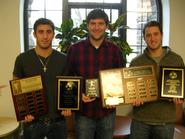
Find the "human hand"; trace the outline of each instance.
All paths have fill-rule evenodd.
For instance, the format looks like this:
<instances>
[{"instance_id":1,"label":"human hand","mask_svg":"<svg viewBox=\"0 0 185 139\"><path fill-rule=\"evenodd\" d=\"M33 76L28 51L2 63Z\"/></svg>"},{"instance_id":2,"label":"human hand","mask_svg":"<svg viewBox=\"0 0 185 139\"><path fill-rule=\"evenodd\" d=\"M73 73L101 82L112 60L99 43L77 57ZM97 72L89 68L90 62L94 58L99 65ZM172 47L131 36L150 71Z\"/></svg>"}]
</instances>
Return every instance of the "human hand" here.
<instances>
[{"instance_id":1,"label":"human hand","mask_svg":"<svg viewBox=\"0 0 185 139\"><path fill-rule=\"evenodd\" d=\"M184 101L182 99L178 98L173 98L173 102L176 104L182 104Z\"/></svg>"},{"instance_id":2,"label":"human hand","mask_svg":"<svg viewBox=\"0 0 185 139\"><path fill-rule=\"evenodd\" d=\"M26 115L24 121L24 122L28 123L26 122L31 122L35 119L33 115Z\"/></svg>"},{"instance_id":3,"label":"human hand","mask_svg":"<svg viewBox=\"0 0 185 139\"><path fill-rule=\"evenodd\" d=\"M87 96L84 94L82 94L82 101L85 103L91 102L95 100L97 98L91 98Z\"/></svg>"},{"instance_id":4,"label":"human hand","mask_svg":"<svg viewBox=\"0 0 185 139\"><path fill-rule=\"evenodd\" d=\"M112 109L116 108L116 105L107 105L106 108L108 109Z\"/></svg>"},{"instance_id":5,"label":"human hand","mask_svg":"<svg viewBox=\"0 0 185 139\"><path fill-rule=\"evenodd\" d=\"M140 106L144 104L144 101L138 100L138 99L134 101L133 102L133 106L137 106L136 107Z\"/></svg>"},{"instance_id":6,"label":"human hand","mask_svg":"<svg viewBox=\"0 0 185 139\"><path fill-rule=\"evenodd\" d=\"M5 85L0 85L0 91L1 93L1 89L7 86Z\"/></svg>"},{"instance_id":7,"label":"human hand","mask_svg":"<svg viewBox=\"0 0 185 139\"><path fill-rule=\"evenodd\" d=\"M66 117L71 116L72 115L72 111L70 110L64 110L61 112L61 116L62 115Z\"/></svg>"}]
</instances>

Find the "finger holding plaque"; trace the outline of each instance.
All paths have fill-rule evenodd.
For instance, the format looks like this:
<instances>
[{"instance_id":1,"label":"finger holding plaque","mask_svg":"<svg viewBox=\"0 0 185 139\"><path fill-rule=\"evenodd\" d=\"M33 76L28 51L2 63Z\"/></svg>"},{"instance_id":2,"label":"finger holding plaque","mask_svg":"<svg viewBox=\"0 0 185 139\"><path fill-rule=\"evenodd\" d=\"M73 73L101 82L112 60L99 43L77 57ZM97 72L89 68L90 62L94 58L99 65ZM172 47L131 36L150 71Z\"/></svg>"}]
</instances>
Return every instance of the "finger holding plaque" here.
<instances>
[{"instance_id":1,"label":"finger holding plaque","mask_svg":"<svg viewBox=\"0 0 185 139\"><path fill-rule=\"evenodd\" d=\"M184 98L184 68L164 67L162 67L161 70L161 79L162 77L161 84L161 98L169 98L167 99L174 98Z\"/></svg>"},{"instance_id":2,"label":"finger holding plaque","mask_svg":"<svg viewBox=\"0 0 185 139\"><path fill-rule=\"evenodd\" d=\"M58 82L57 86L58 88L58 101L57 105L58 110L79 110L80 106L80 99L81 83L81 79L82 79L81 77L67 76L57 76Z\"/></svg>"},{"instance_id":3,"label":"finger holding plaque","mask_svg":"<svg viewBox=\"0 0 185 139\"><path fill-rule=\"evenodd\" d=\"M98 79L86 79L85 82L86 86L85 84L86 90L86 96L93 98L99 97L99 84Z\"/></svg>"},{"instance_id":4,"label":"finger holding plaque","mask_svg":"<svg viewBox=\"0 0 185 139\"><path fill-rule=\"evenodd\" d=\"M105 107L113 105L118 105L122 103L124 103L124 96L123 87L122 74L122 70L120 69L111 69L109 70L104 70L100 71L100 76L101 92L102 97L103 107Z\"/></svg>"}]
</instances>

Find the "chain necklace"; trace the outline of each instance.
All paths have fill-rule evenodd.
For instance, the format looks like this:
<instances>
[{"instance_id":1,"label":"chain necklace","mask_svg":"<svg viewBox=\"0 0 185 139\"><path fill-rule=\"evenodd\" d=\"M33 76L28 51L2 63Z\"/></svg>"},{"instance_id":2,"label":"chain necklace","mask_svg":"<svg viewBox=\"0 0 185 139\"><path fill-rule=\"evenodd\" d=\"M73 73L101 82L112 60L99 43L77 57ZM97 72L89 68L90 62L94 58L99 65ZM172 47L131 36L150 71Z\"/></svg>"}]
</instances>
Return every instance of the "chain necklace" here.
<instances>
[{"instance_id":1,"label":"chain necklace","mask_svg":"<svg viewBox=\"0 0 185 139\"><path fill-rule=\"evenodd\" d=\"M46 63L45 61L45 65L44 63L41 59L39 55L37 53L37 56L43 67L44 68L42 68L45 73L47 70L47 65L50 59L51 55L49 56L48 57Z\"/></svg>"}]
</instances>

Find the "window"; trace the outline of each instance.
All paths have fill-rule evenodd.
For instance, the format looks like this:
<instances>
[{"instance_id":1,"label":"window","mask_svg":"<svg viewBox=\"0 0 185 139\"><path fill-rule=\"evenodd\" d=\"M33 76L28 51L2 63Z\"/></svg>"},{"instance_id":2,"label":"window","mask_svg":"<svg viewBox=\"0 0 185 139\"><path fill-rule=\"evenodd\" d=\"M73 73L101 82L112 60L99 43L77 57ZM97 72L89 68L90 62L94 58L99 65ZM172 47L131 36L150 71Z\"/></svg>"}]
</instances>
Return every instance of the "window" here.
<instances>
[{"instance_id":1,"label":"window","mask_svg":"<svg viewBox=\"0 0 185 139\"><path fill-rule=\"evenodd\" d=\"M126 13L126 19L124 24L126 28L120 31L119 30L119 35L128 42L133 51L127 58L128 63L136 56L142 53L146 45L144 42L142 33L143 25L147 22L152 20L156 20L160 22L162 21L161 18L162 17L161 12L161 4L160 0L103 0L25 0L24 7L24 13L25 17L24 21L25 31L24 29L25 37L25 51L35 46L33 35L32 36L33 30L33 24L35 20L41 17L45 17L50 19L56 24L54 25L59 27L63 20L70 18L73 19L75 25L78 26L86 17L89 12L90 11L95 8L99 8L103 9L109 15L110 22L114 22L117 18L117 17L123 13ZM53 44L55 48L58 44L58 40L54 39Z\"/></svg>"},{"instance_id":2,"label":"window","mask_svg":"<svg viewBox=\"0 0 185 139\"><path fill-rule=\"evenodd\" d=\"M128 63L136 56L142 53L144 49L145 47L146 49L146 45L144 41L142 31L145 23L152 20L156 20L160 22L161 20L161 12L160 14L161 8L161 3L158 3L161 1L153 0L127 0L127 24L125 24L129 27L126 32L126 39L130 46L133 50L133 54L132 52L128 57L127 55L127 61Z\"/></svg>"}]
</instances>

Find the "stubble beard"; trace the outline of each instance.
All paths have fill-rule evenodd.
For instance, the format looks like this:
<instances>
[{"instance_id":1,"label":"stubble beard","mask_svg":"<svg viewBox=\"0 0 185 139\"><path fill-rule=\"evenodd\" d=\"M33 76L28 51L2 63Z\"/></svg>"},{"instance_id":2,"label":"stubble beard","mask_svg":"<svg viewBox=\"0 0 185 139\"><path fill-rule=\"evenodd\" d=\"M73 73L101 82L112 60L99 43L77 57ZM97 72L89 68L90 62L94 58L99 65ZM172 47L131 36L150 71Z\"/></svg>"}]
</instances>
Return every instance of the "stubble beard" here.
<instances>
[{"instance_id":1,"label":"stubble beard","mask_svg":"<svg viewBox=\"0 0 185 139\"><path fill-rule=\"evenodd\" d=\"M43 44L39 45L39 47L40 49L47 50L51 48L52 47L52 43L51 43L47 45L41 45Z\"/></svg>"},{"instance_id":2,"label":"stubble beard","mask_svg":"<svg viewBox=\"0 0 185 139\"><path fill-rule=\"evenodd\" d=\"M103 33L101 36L97 38L92 35L90 35L90 38L95 41L99 41L105 38L105 35Z\"/></svg>"}]
</instances>

